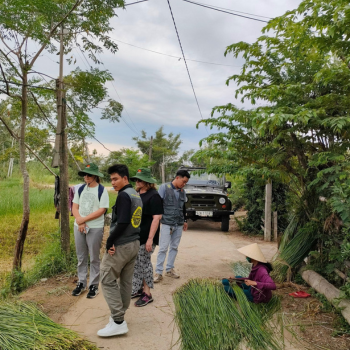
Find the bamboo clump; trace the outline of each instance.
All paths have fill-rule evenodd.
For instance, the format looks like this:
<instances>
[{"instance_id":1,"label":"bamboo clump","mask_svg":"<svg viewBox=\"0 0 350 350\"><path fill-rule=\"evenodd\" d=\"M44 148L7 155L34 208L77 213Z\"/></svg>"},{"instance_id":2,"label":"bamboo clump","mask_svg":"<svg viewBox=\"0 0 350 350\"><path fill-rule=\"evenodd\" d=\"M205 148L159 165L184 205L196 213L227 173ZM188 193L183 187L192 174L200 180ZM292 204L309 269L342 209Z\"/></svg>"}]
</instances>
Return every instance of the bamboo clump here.
<instances>
[{"instance_id":1,"label":"bamboo clump","mask_svg":"<svg viewBox=\"0 0 350 350\"><path fill-rule=\"evenodd\" d=\"M67 350L97 350L96 346L88 341L83 339L76 333L54 322L49 318L37 307L33 303L23 302L2 302L0 305L0 350Z\"/></svg>"},{"instance_id":2,"label":"bamboo clump","mask_svg":"<svg viewBox=\"0 0 350 350\"><path fill-rule=\"evenodd\" d=\"M276 296L267 304L256 304L249 302L240 287L234 284L232 286L238 300L231 299L224 290L220 281L195 279L188 282L175 291L173 296L175 307L175 319L180 332L181 350L233 350L246 348L254 350L283 350L283 341L282 330L273 322L272 317L280 308L280 300Z\"/></svg>"}]
</instances>

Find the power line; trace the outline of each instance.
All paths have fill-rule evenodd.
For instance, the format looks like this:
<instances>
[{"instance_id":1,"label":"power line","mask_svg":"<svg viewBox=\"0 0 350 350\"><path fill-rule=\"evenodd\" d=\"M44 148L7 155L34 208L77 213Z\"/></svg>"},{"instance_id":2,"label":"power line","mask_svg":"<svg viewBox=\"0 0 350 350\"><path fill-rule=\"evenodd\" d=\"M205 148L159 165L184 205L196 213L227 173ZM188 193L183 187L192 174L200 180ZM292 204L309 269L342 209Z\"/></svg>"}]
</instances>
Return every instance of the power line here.
<instances>
[{"instance_id":1,"label":"power line","mask_svg":"<svg viewBox=\"0 0 350 350\"><path fill-rule=\"evenodd\" d=\"M183 58L187 71L192 88L193 92L197 105L201 118L202 120L203 118L202 114L199 104L195 91L190 74L187 64L186 60L182 46L178 31L176 25L175 21L171 7L169 0L167 0L172 18L175 29L177 36L178 40L181 50Z\"/></svg>"},{"instance_id":2,"label":"power line","mask_svg":"<svg viewBox=\"0 0 350 350\"><path fill-rule=\"evenodd\" d=\"M133 125L134 125L134 129L130 127L130 125L126 122L125 118L122 117L122 115L120 116L124 123L128 126L130 130L136 134L136 135L141 136L141 134L139 133L137 128L127 110L123 104L123 110L125 110L125 111ZM122 104L122 100L117 90L113 80L112 79L111 83L118 97ZM99 54L97 53L101 60L103 66L104 64Z\"/></svg>"},{"instance_id":3,"label":"power line","mask_svg":"<svg viewBox=\"0 0 350 350\"><path fill-rule=\"evenodd\" d=\"M136 126L135 127L135 129L132 128L122 116L120 116L122 120L128 127L131 131L137 135L139 135L141 134L137 131ZM83 49L82 51L79 45L78 47L82 54L85 59L85 60L88 65L88 67L92 68L92 67L86 57L83 51ZM121 101L120 95L119 95L117 90L112 80L112 85L118 96ZM134 124L129 114L124 106L123 106L132 123Z\"/></svg>"},{"instance_id":4,"label":"power line","mask_svg":"<svg viewBox=\"0 0 350 350\"><path fill-rule=\"evenodd\" d=\"M226 11L222 10L209 6L194 2L188 0L184 0L182 1L186 2L199 6L210 9L221 12L229 14L240 17L257 21L261 22L268 23L268 21L262 20L255 18L250 17L241 15L236 13Z\"/></svg>"},{"instance_id":5,"label":"power line","mask_svg":"<svg viewBox=\"0 0 350 350\"><path fill-rule=\"evenodd\" d=\"M124 42L120 40L115 40L115 39L113 40L133 47L144 50L150 52L166 56L178 59L179 60L183 57L171 55L156 51L148 49L141 47L128 43ZM203 61L199 60L195 60L189 59L187 57L187 61L197 62L207 64L223 66L237 67L239 68L242 66L238 66L230 65L216 63Z\"/></svg>"},{"instance_id":6,"label":"power line","mask_svg":"<svg viewBox=\"0 0 350 350\"><path fill-rule=\"evenodd\" d=\"M55 89L39 86L35 86L35 85L19 83L10 81L8 81L0 79L0 81L6 83L15 85L20 86L26 86L34 88L43 89L52 91L56 91Z\"/></svg>"},{"instance_id":7,"label":"power line","mask_svg":"<svg viewBox=\"0 0 350 350\"><path fill-rule=\"evenodd\" d=\"M121 118L124 122L129 128L132 132L133 131L136 135L141 136L141 135L138 131L133 121L125 107L123 105L123 108L130 119L135 128L134 129L130 127L130 126L122 116L121 117ZM111 81L112 85L114 89L117 94L117 95L121 102L122 104L122 100L115 86L113 81Z\"/></svg>"},{"instance_id":8,"label":"power line","mask_svg":"<svg viewBox=\"0 0 350 350\"><path fill-rule=\"evenodd\" d=\"M88 135L94 139L100 144L107 150L110 152L114 152L109 149L101 142L94 136L91 133L86 126L82 123L81 122L81 126L83 126L83 128L87 131ZM75 117L77 117L74 111L69 105L66 101L66 106L68 107Z\"/></svg>"},{"instance_id":9,"label":"power line","mask_svg":"<svg viewBox=\"0 0 350 350\"><path fill-rule=\"evenodd\" d=\"M209 4L199 3L197 1L197 4L205 5L215 8L231 11L235 12L249 15L257 17L265 18L269 19L273 19L273 18L265 16L258 15L250 13L234 10L226 8L213 5Z\"/></svg>"}]
</instances>

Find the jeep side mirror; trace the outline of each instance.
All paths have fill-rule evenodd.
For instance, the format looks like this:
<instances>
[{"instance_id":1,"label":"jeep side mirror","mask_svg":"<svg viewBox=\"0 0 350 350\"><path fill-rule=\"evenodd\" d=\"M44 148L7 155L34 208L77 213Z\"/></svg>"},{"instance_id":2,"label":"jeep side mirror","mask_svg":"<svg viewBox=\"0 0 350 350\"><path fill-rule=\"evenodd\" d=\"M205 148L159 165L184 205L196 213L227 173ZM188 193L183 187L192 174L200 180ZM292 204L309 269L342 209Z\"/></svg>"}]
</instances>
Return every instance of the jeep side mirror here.
<instances>
[{"instance_id":1,"label":"jeep side mirror","mask_svg":"<svg viewBox=\"0 0 350 350\"><path fill-rule=\"evenodd\" d=\"M224 183L226 184L224 185L226 189L232 188L231 187L231 183L232 182L228 181Z\"/></svg>"}]
</instances>

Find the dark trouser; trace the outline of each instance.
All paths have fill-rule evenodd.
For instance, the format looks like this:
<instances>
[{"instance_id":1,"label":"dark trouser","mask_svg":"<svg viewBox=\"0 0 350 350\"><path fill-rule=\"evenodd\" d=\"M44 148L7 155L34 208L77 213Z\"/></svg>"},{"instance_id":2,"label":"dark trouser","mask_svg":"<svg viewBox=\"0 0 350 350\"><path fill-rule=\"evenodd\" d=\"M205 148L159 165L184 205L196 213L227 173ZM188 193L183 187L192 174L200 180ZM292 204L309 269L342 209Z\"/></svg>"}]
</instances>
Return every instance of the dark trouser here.
<instances>
[{"instance_id":1,"label":"dark trouser","mask_svg":"<svg viewBox=\"0 0 350 350\"><path fill-rule=\"evenodd\" d=\"M224 286L225 291L226 291L229 296L236 299L235 293L234 292L232 288L228 279L222 279L222 283ZM244 283L242 283L241 286L242 289L247 298L250 302L253 302L253 297L251 293L251 286L248 286ZM240 276L235 276L238 278L240 278Z\"/></svg>"},{"instance_id":2,"label":"dark trouser","mask_svg":"<svg viewBox=\"0 0 350 350\"><path fill-rule=\"evenodd\" d=\"M124 321L124 315L130 304L132 288L132 282L134 267L140 244L139 240L115 247L115 253L112 257L107 253L104 254L100 270L100 280L103 294L111 312L111 317L116 321ZM119 284L117 280L119 277Z\"/></svg>"}]
</instances>

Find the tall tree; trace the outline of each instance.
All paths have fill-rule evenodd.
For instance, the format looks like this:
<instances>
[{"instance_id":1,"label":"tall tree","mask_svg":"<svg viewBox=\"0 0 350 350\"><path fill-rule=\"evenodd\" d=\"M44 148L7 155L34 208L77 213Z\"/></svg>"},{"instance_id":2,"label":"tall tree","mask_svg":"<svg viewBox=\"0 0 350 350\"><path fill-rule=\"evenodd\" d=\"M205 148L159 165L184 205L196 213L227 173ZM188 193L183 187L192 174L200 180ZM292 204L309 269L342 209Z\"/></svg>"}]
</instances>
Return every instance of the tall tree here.
<instances>
[{"instance_id":1,"label":"tall tree","mask_svg":"<svg viewBox=\"0 0 350 350\"><path fill-rule=\"evenodd\" d=\"M97 63L96 53L103 51L101 45L108 50L116 52L117 46L108 35L112 28L109 23L114 14L114 9L123 6L124 2L120 0L68 0L64 1L44 0L31 0L27 1L19 0L4 1L0 2L0 65L1 77L0 92L21 101L20 148L20 165L23 178L23 217L17 240L13 265L14 270L21 268L21 261L29 220L30 209L29 204L29 177L26 165L25 139L28 110L28 95L30 91L34 93L39 90L32 86L41 82L41 75L37 73L35 66L41 54L46 50L53 53L58 51L59 34L58 29L63 23L68 32L64 37L66 53L72 50L72 44L74 43L89 53L90 57Z\"/></svg>"},{"instance_id":2,"label":"tall tree","mask_svg":"<svg viewBox=\"0 0 350 350\"><path fill-rule=\"evenodd\" d=\"M197 155L225 160L225 164L214 165L212 170L231 173L253 174L265 178L274 178L286 182L293 197L299 200L293 206L294 213L299 222L290 239L298 230L310 244L303 252L307 254L316 236L322 235L330 212L329 203L320 201L318 197L332 198L335 186L342 178L346 178L349 167L350 127L349 109L350 105L349 27L350 13L347 1L311 1L307 0L302 2L299 8L269 22L264 31L274 31L260 37L254 44L239 42L228 47L225 54L232 54L236 57L243 56L245 60L241 73L234 75L227 80L227 84L233 82L237 83L236 97L241 96L241 101L247 101L254 105L258 102L260 106L249 109L238 108L232 103L214 108L212 117L200 123L218 127L220 132L211 135L204 140L212 146Z\"/></svg>"},{"instance_id":3,"label":"tall tree","mask_svg":"<svg viewBox=\"0 0 350 350\"><path fill-rule=\"evenodd\" d=\"M175 135L171 132L167 136L162 126L156 132L153 138L152 147L152 161L155 162L152 168L154 176L159 180L161 179L161 167L163 163L165 167L166 180L170 176L168 175L173 175L174 170L176 170L172 165L178 158L179 148L182 142L180 138L180 134ZM135 140L138 147L144 155L149 155L149 151L151 144L151 139L143 129L141 132L141 137L134 137L133 140Z\"/></svg>"}]
</instances>

